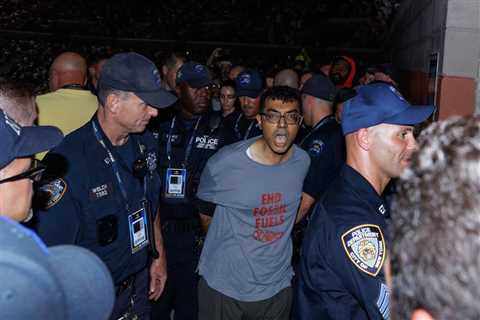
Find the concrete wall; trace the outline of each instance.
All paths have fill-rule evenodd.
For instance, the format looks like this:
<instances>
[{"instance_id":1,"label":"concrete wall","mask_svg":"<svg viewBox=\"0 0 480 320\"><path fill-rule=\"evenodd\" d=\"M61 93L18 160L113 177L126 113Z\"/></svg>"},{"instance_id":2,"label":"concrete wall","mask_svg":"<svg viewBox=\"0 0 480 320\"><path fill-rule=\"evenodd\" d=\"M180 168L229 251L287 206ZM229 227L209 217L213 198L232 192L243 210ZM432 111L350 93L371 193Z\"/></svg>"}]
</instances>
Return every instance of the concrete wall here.
<instances>
[{"instance_id":1,"label":"concrete wall","mask_svg":"<svg viewBox=\"0 0 480 320\"><path fill-rule=\"evenodd\" d=\"M439 109L438 115L440 119L453 115L466 115L474 113L479 109L476 104L480 96L477 84L479 76L480 44L480 0L404 0L395 18L390 35L390 40L392 61L401 71L402 76L400 82L401 89L412 102L418 104L427 102L429 81L428 80L430 53L439 52L439 77L437 85L437 105Z\"/></svg>"}]
</instances>

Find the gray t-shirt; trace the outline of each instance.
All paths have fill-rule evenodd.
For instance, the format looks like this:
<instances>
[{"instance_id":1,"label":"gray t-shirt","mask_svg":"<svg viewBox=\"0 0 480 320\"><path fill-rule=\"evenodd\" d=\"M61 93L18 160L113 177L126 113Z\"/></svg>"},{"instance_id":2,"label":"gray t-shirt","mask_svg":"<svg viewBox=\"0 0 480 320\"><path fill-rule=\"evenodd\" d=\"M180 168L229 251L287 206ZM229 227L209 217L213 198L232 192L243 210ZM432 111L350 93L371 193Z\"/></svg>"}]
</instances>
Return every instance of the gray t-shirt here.
<instances>
[{"instance_id":1,"label":"gray t-shirt","mask_svg":"<svg viewBox=\"0 0 480 320\"><path fill-rule=\"evenodd\" d=\"M308 154L294 144L292 156L283 163L276 165L263 165L249 158L246 151L259 137L225 147L209 160L202 174L197 195L202 200L217 204L199 262L199 273L213 289L240 301L258 301L270 298L289 285L294 272L291 266L292 244L290 238L300 200L303 183L310 161Z\"/></svg>"}]
</instances>

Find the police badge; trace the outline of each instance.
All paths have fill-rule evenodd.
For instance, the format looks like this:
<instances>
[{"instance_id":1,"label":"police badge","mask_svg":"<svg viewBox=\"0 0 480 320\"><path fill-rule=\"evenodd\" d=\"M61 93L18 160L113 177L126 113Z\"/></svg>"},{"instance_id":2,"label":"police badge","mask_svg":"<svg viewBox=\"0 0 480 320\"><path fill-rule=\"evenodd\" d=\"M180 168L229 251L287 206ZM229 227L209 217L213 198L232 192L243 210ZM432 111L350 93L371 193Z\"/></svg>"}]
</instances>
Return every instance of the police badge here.
<instances>
[{"instance_id":1,"label":"police badge","mask_svg":"<svg viewBox=\"0 0 480 320\"><path fill-rule=\"evenodd\" d=\"M384 238L381 230L379 226L370 224L363 224L355 227L349 230L342 235L342 243L347 255L354 265L362 271L372 276L377 276L383 265L386 254L386 250Z\"/></svg>"},{"instance_id":2,"label":"police badge","mask_svg":"<svg viewBox=\"0 0 480 320\"><path fill-rule=\"evenodd\" d=\"M49 182L49 183L42 185L39 189L39 195L43 201L41 202L45 210L53 206L61 200L67 189L67 185L65 181L59 178Z\"/></svg>"}]
</instances>

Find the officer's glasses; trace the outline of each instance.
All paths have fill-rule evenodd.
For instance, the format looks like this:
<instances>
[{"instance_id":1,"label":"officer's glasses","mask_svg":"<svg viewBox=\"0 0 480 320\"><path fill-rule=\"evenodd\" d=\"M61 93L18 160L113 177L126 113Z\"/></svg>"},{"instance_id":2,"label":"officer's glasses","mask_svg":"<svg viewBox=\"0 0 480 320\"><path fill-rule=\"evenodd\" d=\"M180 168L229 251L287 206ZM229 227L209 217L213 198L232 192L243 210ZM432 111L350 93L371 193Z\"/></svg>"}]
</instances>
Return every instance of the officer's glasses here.
<instances>
[{"instance_id":1,"label":"officer's glasses","mask_svg":"<svg viewBox=\"0 0 480 320\"><path fill-rule=\"evenodd\" d=\"M285 113L286 114L281 114L280 112L270 111L265 113L261 113L265 120L273 124L277 124L280 123L281 119L284 118L285 122L289 125L299 125L303 118L298 112L294 111Z\"/></svg>"},{"instance_id":2,"label":"officer's glasses","mask_svg":"<svg viewBox=\"0 0 480 320\"><path fill-rule=\"evenodd\" d=\"M2 180L0 180L0 184L8 182L18 181L19 180L26 179L30 179L34 182L38 182L41 180L43 172L46 170L46 166L42 164L39 160L35 159L32 161L32 165L30 169L24 172Z\"/></svg>"}]
</instances>

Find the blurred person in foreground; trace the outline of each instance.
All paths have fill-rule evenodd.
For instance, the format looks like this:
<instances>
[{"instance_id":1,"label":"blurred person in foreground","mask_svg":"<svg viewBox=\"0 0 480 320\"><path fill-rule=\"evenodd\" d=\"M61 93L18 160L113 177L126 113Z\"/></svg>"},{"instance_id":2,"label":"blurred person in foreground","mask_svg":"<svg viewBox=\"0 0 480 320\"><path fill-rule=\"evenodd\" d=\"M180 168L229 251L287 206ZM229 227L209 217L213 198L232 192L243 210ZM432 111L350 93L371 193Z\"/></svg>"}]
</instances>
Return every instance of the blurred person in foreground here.
<instances>
[{"instance_id":1,"label":"blurred person in foreground","mask_svg":"<svg viewBox=\"0 0 480 320\"><path fill-rule=\"evenodd\" d=\"M392 319L434 320L461 319L480 319L480 306L477 301L480 296L480 258L480 199L478 195L480 188L480 117L454 118L432 124L422 132L419 138L419 152L413 157L411 165L402 175L397 185L398 191L392 207L393 217L391 222L392 244L391 248L393 283Z\"/></svg>"},{"instance_id":2,"label":"blurred person in foreground","mask_svg":"<svg viewBox=\"0 0 480 320\"><path fill-rule=\"evenodd\" d=\"M107 320L112 309L114 297L112 280L106 267L97 256L85 249L73 246L62 246L47 248L35 233L23 227L15 221L22 221L29 216L33 192L33 182L40 179L45 167L32 160L31 155L56 146L62 139L62 133L55 127L21 127L4 112L0 110L0 147L2 151L0 157L0 318L14 320L44 319L57 320L79 320L88 318L102 320Z\"/></svg>"}]
</instances>

